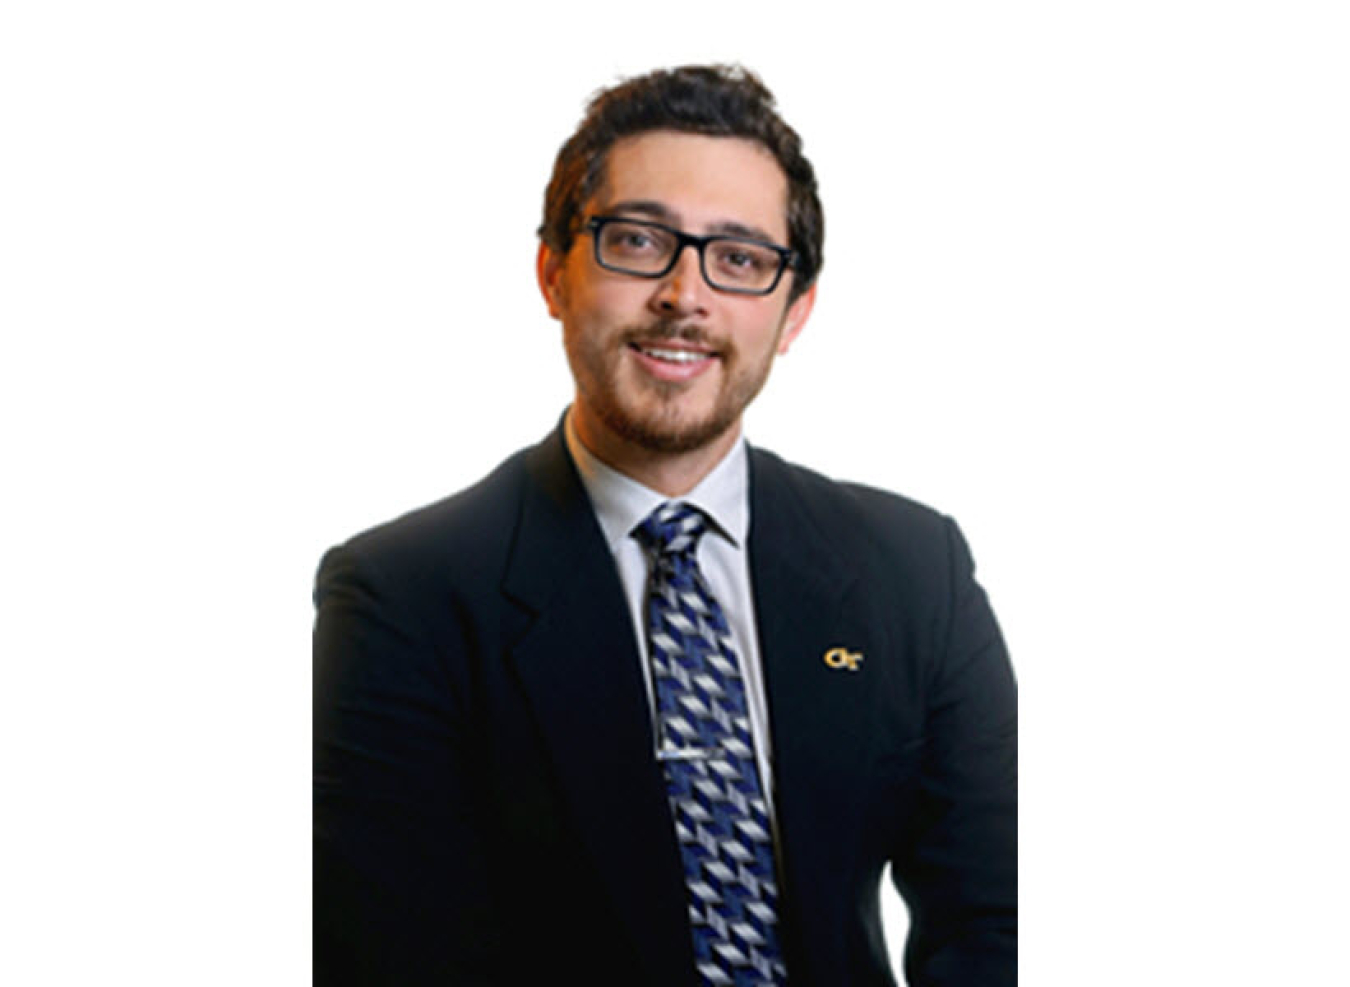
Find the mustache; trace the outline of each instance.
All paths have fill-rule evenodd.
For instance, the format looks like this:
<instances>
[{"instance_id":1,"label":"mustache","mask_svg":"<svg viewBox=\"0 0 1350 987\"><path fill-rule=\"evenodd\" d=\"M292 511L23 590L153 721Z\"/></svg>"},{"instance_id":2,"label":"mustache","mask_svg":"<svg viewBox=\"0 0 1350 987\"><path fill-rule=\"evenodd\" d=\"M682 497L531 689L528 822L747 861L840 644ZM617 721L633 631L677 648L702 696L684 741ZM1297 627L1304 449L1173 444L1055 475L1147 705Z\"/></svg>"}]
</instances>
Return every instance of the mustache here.
<instances>
[{"instance_id":1,"label":"mustache","mask_svg":"<svg viewBox=\"0 0 1350 987\"><path fill-rule=\"evenodd\" d=\"M622 340L626 344L653 344L668 341L680 341L718 350L725 349L725 341L713 338L707 331L696 325L684 324L671 320L661 319L646 325L631 327L624 332Z\"/></svg>"}]
</instances>

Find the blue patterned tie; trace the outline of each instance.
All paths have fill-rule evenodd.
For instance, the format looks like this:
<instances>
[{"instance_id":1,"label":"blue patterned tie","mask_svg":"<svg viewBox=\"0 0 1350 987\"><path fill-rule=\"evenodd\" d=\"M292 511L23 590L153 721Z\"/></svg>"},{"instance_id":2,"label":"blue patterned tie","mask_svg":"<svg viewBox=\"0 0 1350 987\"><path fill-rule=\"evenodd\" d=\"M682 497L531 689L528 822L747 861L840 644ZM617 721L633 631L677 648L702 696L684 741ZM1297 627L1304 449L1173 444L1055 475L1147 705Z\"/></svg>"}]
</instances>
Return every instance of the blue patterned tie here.
<instances>
[{"instance_id":1,"label":"blue patterned tie","mask_svg":"<svg viewBox=\"0 0 1350 987\"><path fill-rule=\"evenodd\" d=\"M697 968L702 984L744 987L785 984L786 977L777 934L778 892L770 824L756 761L744 687L725 617L700 571L695 552L708 520L699 510L683 503L664 503L633 531L652 557L647 604L647 628L657 707L658 757L663 766L685 873Z\"/></svg>"}]
</instances>

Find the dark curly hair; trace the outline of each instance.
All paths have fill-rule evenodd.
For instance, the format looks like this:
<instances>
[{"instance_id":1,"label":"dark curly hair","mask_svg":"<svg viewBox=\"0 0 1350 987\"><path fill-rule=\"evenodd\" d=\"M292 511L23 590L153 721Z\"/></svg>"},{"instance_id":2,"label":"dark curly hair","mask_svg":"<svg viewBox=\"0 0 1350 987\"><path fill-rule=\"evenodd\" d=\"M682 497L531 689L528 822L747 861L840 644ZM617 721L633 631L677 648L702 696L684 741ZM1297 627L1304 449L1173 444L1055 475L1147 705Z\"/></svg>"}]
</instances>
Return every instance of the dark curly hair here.
<instances>
[{"instance_id":1,"label":"dark curly hair","mask_svg":"<svg viewBox=\"0 0 1350 987\"><path fill-rule=\"evenodd\" d=\"M799 135L776 113L772 94L756 75L741 67L716 65L659 69L595 93L577 130L560 148L545 195L544 218L538 234L551 250L566 254L577 234L582 208L602 182L608 151L618 139L655 130L672 130L714 136L744 137L758 142L771 152L787 177L789 245L798 255L790 298L801 296L814 282L823 262L824 220L813 167L804 155Z\"/></svg>"}]
</instances>

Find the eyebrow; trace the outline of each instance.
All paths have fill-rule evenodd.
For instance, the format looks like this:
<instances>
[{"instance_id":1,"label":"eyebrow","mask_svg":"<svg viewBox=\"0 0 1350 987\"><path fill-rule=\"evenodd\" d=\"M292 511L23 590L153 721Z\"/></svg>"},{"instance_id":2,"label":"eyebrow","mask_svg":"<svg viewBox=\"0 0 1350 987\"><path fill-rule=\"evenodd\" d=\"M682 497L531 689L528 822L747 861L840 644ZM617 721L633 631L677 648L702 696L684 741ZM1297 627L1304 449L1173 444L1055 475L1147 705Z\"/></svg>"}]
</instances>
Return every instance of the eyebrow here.
<instances>
[{"instance_id":1,"label":"eyebrow","mask_svg":"<svg viewBox=\"0 0 1350 987\"><path fill-rule=\"evenodd\" d=\"M626 200L610 205L603 211L607 214L637 214L671 226L678 226L678 216L661 202L653 200ZM776 239L761 228L734 221L727 220L709 225L707 233L711 235L727 235L752 239L772 244L777 243Z\"/></svg>"}]
</instances>

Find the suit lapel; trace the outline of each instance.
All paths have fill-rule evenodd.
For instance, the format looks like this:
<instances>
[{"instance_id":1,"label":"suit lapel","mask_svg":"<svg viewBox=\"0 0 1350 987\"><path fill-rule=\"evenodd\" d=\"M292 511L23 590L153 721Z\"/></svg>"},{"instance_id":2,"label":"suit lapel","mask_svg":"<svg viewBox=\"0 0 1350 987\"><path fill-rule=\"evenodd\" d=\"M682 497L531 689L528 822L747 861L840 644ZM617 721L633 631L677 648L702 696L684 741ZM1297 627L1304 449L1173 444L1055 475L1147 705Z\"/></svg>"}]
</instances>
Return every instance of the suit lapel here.
<instances>
[{"instance_id":1,"label":"suit lapel","mask_svg":"<svg viewBox=\"0 0 1350 987\"><path fill-rule=\"evenodd\" d=\"M751 567L774 750L775 797L783 862L790 969L809 971L808 982L837 983L845 965L843 928L856 907L849 898L855 889L857 837L862 820L866 773L871 761L872 694L866 673L866 642L857 637L866 623L855 614L857 576L841 557L796 486L801 483L779 459L755 450L751 458ZM858 672L829 665L824 658L831 649L842 647L865 655Z\"/></svg>"},{"instance_id":2,"label":"suit lapel","mask_svg":"<svg viewBox=\"0 0 1350 987\"><path fill-rule=\"evenodd\" d=\"M628 609L613 561L558 430L527 456L528 479L516 543L502 589L527 613L511 655L555 765L570 813L596 867L607 884L639 950L652 963L652 984L685 983L687 978L674 972L693 970L692 950L685 917L683 879L661 776L655 761L647 698Z\"/></svg>"}]
</instances>

